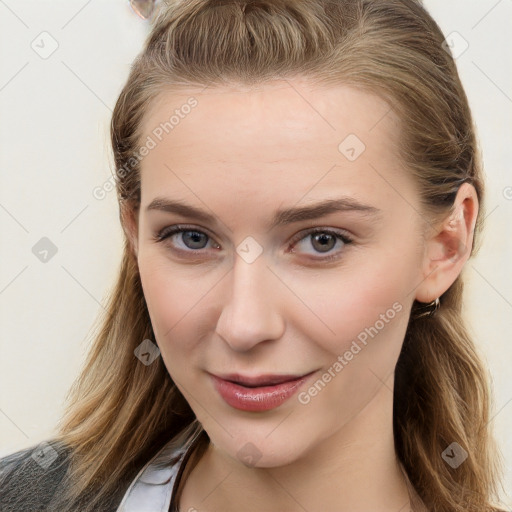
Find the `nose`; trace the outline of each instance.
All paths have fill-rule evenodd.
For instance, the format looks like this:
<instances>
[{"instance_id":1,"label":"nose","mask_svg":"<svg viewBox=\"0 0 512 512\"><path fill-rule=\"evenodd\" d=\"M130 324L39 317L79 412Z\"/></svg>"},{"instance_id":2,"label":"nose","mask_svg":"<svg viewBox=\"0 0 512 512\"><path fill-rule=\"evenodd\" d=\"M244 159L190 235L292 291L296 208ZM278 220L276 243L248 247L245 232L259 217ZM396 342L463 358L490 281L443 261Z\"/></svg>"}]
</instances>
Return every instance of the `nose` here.
<instances>
[{"instance_id":1,"label":"nose","mask_svg":"<svg viewBox=\"0 0 512 512\"><path fill-rule=\"evenodd\" d=\"M216 325L216 333L234 350L240 352L247 351L262 342L281 338L284 331L285 323L278 306L278 302L280 283L278 279L267 266L265 258L261 255L253 263L248 263L238 255L236 255L232 271L227 281L229 287L228 298L224 304Z\"/></svg>"}]
</instances>

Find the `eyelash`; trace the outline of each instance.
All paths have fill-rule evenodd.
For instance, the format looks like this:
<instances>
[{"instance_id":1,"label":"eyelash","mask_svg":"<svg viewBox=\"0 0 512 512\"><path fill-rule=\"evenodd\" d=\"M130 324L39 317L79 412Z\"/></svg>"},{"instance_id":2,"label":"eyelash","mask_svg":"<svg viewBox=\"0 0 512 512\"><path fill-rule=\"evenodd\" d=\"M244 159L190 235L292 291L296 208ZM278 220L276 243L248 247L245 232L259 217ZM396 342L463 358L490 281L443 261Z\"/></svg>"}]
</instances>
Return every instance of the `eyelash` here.
<instances>
[{"instance_id":1,"label":"eyelash","mask_svg":"<svg viewBox=\"0 0 512 512\"><path fill-rule=\"evenodd\" d=\"M333 235L337 240L341 240L345 246L353 243L353 239L346 234L346 233L323 228L315 227L301 232L294 236L290 242L291 246L313 234L319 233ZM174 225L163 229L154 235L152 239L156 242L164 242L173 235L185 232L194 232L202 234L212 239L208 234L192 226L180 225ZM323 262L329 262L334 260L340 258L339 251L337 253L328 255L327 257L315 258L316 261ZM181 253L192 253L201 252L202 249L195 250L191 249L187 250L177 249L175 250Z\"/></svg>"}]
</instances>

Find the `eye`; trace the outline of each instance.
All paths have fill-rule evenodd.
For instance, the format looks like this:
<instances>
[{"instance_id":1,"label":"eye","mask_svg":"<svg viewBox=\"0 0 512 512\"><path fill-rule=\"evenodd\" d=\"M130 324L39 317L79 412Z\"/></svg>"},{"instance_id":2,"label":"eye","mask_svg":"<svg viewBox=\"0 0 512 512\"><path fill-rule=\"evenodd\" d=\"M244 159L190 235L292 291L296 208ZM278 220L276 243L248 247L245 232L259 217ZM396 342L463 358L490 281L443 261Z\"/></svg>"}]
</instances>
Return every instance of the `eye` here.
<instances>
[{"instance_id":1,"label":"eye","mask_svg":"<svg viewBox=\"0 0 512 512\"><path fill-rule=\"evenodd\" d=\"M290 243L292 248L290 252L295 253L299 252L307 254L307 250L296 251L296 247L303 247L307 246L312 247L314 251L313 256L318 255L327 254L327 256L311 258L318 261L329 261L339 258L345 247L354 241L345 233L323 228L312 228L295 236ZM159 242L164 242L168 241L175 251L192 255L199 253L208 247L208 241L211 241L213 249L220 249L220 245L213 241L209 235L202 231L190 226L180 225L175 225L164 228L153 237L154 241ZM337 247L338 251L332 251Z\"/></svg>"},{"instance_id":2,"label":"eye","mask_svg":"<svg viewBox=\"0 0 512 512\"><path fill-rule=\"evenodd\" d=\"M210 236L201 231L188 226L178 225L166 227L154 236L154 240L158 242L171 241L174 248L179 251L192 253L200 251L206 248L209 239L211 240ZM214 242L212 242L214 248L218 249L220 246Z\"/></svg>"},{"instance_id":3,"label":"eye","mask_svg":"<svg viewBox=\"0 0 512 512\"><path fill-rule=\"evenodd\" d=\"M313 228L305 232L300 232L292 241L293 247L290 252L294 253L298 252L294 249L298 246L307 247L312 247L314 251L313 256L329 253L326 257L312 258L321 261L330 261L339 258L340 254L347 245L353 243L353 240L345 233L322 228ZM337 245L338 251L332 251ZM308 252L302 250L299 252Z\"/></svg>"}]
</instances>

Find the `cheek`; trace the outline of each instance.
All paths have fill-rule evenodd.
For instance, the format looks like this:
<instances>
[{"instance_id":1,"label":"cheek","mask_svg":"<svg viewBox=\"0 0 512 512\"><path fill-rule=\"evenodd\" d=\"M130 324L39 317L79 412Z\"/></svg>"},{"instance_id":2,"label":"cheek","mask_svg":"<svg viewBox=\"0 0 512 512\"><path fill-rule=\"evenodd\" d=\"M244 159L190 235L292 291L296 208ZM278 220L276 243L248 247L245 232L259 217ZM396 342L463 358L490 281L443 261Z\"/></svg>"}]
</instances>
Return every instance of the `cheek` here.
<instances>
[{"instance_id":1,"label":"cheek","mask_svg":"<svg viewBox=\"0 0 512 512\"><path fill-rule=\"evenodd\" d=\"M170 273L166 270L165 266L153 258L146 258L143 256L139 256L139 269L143 291L146 302L153 325L156 334L161 332L163 328L169 329L185 313L185 300L179 300L183 295L184 291L178 280L170 278Z\"/></svg>"},{"instance_id":2,"label":"cheek","mask_svg":"<svg viewBox=\"0 0 512 512\"><path fill-rule=\"evenodd\" d=\"M308 290L309 304L323 322L317 321L310 315L308 323L304 318L301 324L303 333L307 339L314 340L324 353L320 360L324 363L319 379L324 379L326 392L322 383L315 384L301 395L302 404L307 404L312 417L323 415L326 426L347 421L361 410L384 386L392 389L392 377L401 349L407 326L411 286L411 274L414 265L409 270L405 264L399 269L381 259L379 264L372 267L367 265L362 272L348 271L334 274L332 278L306 282L300 293ZM331 407L334 402L340 407Z\"/></svg>"},{"instance_id":3,"label":"cheek","mask_svg":"<svg viewBox=\"0 0 512 512\"><path fill-rule=\"evenodd\" d=\"M198 319L204 318L208 304L208 298L219 278L218 274L212 275L193 266L187 267L183 266L179 267L160 255L142 251L139 255L139 270L145 298L156 339L165 361L167 353L173 350L173 356L191 349L199 340L198 330L200 326ZM180 340L180 343L172 343L172 340Z\"/></svg>"},{"instance_id":4,"label":"cheek","mask_svg":"<svg viewBox=\"0 0 512 512\"><path fill-rule=\"evenodd\" d=\"M368 255L354 256L345 266L308 275L301 274L287 275L287 282L293 282L293 291L308 308L309 313L295 300L296 312L291 308L286 312L300 324L307 337L312 340L319 340L325 350L332 354L340 354L349 349L353 340L368 341L377 337L382 340L387 339L396 346L401 346L408 319L408 312L413 300L412 292L417 278L417 257L410 251L410 256L402 257L399 265L394 250L387 251L380 250Z\"/></svg>"}]
</instances>

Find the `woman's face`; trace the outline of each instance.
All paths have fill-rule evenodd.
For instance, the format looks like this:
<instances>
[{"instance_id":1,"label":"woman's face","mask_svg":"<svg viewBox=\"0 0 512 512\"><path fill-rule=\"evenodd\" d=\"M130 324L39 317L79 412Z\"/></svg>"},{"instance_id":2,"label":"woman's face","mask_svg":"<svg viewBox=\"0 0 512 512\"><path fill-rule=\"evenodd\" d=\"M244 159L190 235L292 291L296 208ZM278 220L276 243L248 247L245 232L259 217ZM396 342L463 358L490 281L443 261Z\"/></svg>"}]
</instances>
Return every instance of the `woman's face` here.
<instances>
[{"instance_id":1,"label":"woman's face","mask_svg":"<svg viewBox=\"0 0 512 512\"><path fill-rule=\"evenodd\" d=\"M371 403L384 400L391 404L394 368L400 351L416 286L422 281L423 237L425 221L420 214L418 191L400 163L397 146L401 136L397 120L386 102L377 97L345 86L315 88L300 80L275 82L256 89L209 88L202 92L169 92L160 97L146 117L142 139L149 149L141 164L141 203L138 215L137 256L144 292L157 342L166 367L215 445L229 456L259 467L279 466L300 458L341 429ZM228 383L227 379L244 381L246 385ZM178 225L184 230L173 234L170 230Z\"/></svg>"}]
</instances>

